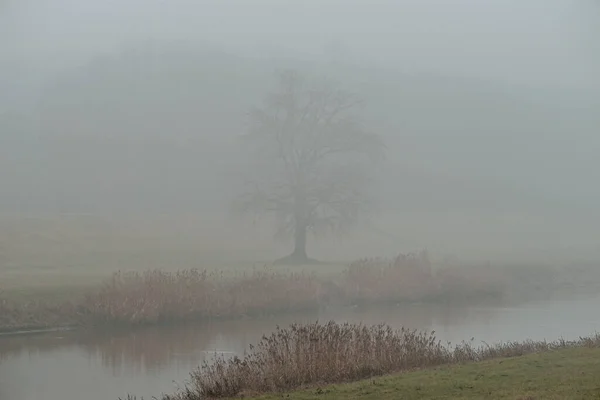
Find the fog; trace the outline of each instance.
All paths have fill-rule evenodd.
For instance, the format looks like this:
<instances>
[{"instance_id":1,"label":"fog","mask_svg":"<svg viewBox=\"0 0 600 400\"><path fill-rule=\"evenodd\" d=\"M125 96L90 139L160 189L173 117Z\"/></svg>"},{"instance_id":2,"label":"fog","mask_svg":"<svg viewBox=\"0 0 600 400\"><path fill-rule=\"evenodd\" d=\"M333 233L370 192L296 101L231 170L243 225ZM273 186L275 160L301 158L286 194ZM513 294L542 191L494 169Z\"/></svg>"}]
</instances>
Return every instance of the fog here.
<instances>
[{"instance_id":1,"label":"fog","mask_svg":"<svg viewBox=\"0 0 600 400\"><path fill-rule=\"evenodd\" d=\"M310 245L321 258L342 259L427 248L434 252L467 258L536 262L594 262L600 257L598 238L600 189L596 183L600 146L600 5L595 1L539 0L471 0L335 1L131 0L87 2L71 0L3 0L0 7L0 210L5 221L4 247L11 247L15 232L27 231L14 218L85 214L119 223L103 233L155 229L173 241L207 240L222 247L268 257L278 252L267 227L253 228L228 212L244 152L235 140L243 131L245 114L272 87L275 70L293 68L304 73L330 76L365 99L364 125L383 136L387 146L387 161L378 176L378 211L371 222L356 229L348 238L325 238Z\"/></svg>"},{"instance_id":2,"label":"fog","mask_svg":"<svg viewBox=\"0 0 600 400\"><path fill-rule=\"evenodd\" d=\"M277 326L326 320L380 324L434 332L442 343L473 339L474 343L581 338L600 328L593 316L598 308L600 169L600 2L593 0L201 0L0 0L0 399L79 399L82 388L90 399L118 398L128 393L148 397L177 391L208 354L240 355ZM364 101L347 118L339 117L355 99L335 92L310 92L304 110L294 96L276 95L278 73L292 69L308 79L328 78ZM385 142L385 158L371 171L361 170L363 159L379 159L379 140ZM352 228L319 236L305 234L322 227ZM275 218L246 212L254 207L275 211ZM318 103L340 102L331 114ZM71 331L36 330L45 327L80 327ZM355 259L379 256L386 258L349 265ZM376 201L369 214L360 213L370 198ZM333 123L320 128L305 128L324 119ZM295 76L287 74L283 87L293 87ZM321 153L333 153L333 162L322 162ZM413 251L416 257L389 258ZM265 264L272 269L250 270Z\"/></svg>"}]
</instances>

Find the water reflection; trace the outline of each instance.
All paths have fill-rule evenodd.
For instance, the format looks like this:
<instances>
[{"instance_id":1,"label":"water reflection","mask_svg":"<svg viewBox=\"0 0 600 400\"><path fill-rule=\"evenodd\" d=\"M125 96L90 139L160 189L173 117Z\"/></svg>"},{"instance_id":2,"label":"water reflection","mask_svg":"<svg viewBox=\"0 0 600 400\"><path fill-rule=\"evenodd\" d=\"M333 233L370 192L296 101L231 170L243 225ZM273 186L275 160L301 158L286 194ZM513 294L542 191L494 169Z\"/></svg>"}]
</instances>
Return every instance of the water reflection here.
<instances>
[{"instance_id":1,"label":"water reflection","mask_svg":"<svg viewBox=\"0 0 600 400\"><path fill-rule=\"evenodd\" d=\"M0 360L22 356L34 357L44 352L75 348L83 350L89 358L101 360L102 366L119 374L118 370L123 368L143 370L147 373L160 372L162 368L167 368L175 362L198 363L215 353L235 353L240 354L252 343L256 343L262 336L274 330L277 325L286 326L295 322L309 322L334 320L370 324L387 323L397 328L404 326L411 329L429 330L437 326L451 327L463 325L468 321L474 319L480 323L487 323L492 320L497 308L491 307L480 309L464 307L422 304L392 306L373 308L334 308L312 313L306 313L248 320L210 322L186 326L154 327L131 330L107 330L63 332L32 336L7 336L0 339Z\"/></svg>"},{"instance_id":2,"label":"water reflection","mask_svg":"<svg viewBox=\"0 0 600 400\"><path fill-rule=\"evenodd\" d=\"M472 337L489 342L530 338L539 339L586 335L600 328L592 317L600 302L590 299L556 302L535 303L516 308L506 308L499 306L473 307L425 304L369 308L326 309L318 312L242 321L216 322L176 327L161 327L124 331L65 332L34 336L0 337L0 400L25 400L42 398L50 400L78 400L83 390L89 400L112 399L132 393L148 397L176 389L175 381L181 383L187 379L191 370L217 352L240 354L263 335L272 332L276 325L285 326L294 322L308 322L333 320L374 324L385 322L397 328L404 326L412 329L435 330L441 340L455 343Z\"/></svg>"}]
</instances>

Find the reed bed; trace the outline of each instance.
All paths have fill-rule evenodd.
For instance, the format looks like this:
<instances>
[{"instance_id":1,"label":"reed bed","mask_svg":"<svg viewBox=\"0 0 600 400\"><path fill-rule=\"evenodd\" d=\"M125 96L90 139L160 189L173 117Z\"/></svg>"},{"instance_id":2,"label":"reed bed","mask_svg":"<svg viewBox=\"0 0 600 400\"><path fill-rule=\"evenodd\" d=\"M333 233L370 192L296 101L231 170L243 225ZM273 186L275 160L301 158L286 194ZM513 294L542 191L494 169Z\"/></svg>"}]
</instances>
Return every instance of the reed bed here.
<instances>
[{"instance_id":1,"label":"reed bed","mask_svg":"<svg viewBox=\"0 0 600 400\"><path fill-rule=\"evenodd\" d=\"M243 273L226 284L229 313L235 315L253 315L267 313L275 313L287 311L300 311L318 308L322 298L324 284L317 279L315 274L291 272L287 274L274 273L267 270L256 270L251 273Z\"/></svg>"},{"instance_id":2,"label":"reed bed","mask_svg":"<svg viewBox=\"0 0 600 400\"><path fill-rule=\"evenodd\" d=\"M148 324L181 321L201 320L207 318L232 318L267 313L309 308L318 306L318 282L312 275L300 273L282 274L268 271L256 270L236 278L226 278L221 274L195 270L186 270L173 273L158 270L141 273L117 273L96 293L87 296L82 307L92 323Z\"/></svg>"},{"instance_id":3,"label":"reed bed","mask_svg":"<svg viewBox=\"0 0 600 400\"><path fill-rule=\"evenodd\" d=\"M326 281L319 279L316 275L303 272L278 272L270 268L256 269L227 277L220 273L193 269L174 272L155 270L143 272L116 272L97 289L81 298L75 298L68 302L49 305L42 301L16 304L0 297L0 330L68 325L134 325L194 321L215 318L234 318L316 309L323 304L335 303L342 305L431 300L436 300L462 296L488 294L502 295L504 288L499 277L479 269L451 268L435 273L426 253L401 255L392 260L378 259L364 259L351 264L338 276Z\"/></svg>"},{"instance_id":4,"label":"reed bed","mask_svg":"<svg viewBox=\"0 0 600 400\"><path fill-rule=\"evenodd\" d=\"M279 273L269 269L257 269L226 278L223 274L196 270L185 270L176 272L154 271L114 274L98 292L88 295L79 308L87 321L96 324L150 324L211 318L235 318L292 311L316 309L321 303L334 302L340 304L373 303L424 300L454 293L461 295L484 292L491 287L486 280L475 280L457 270L437 276L432 272L431 265L425 255L402 255L391 261L378 259L359 261L348 266L339 279L334 282L319 280L316 275L300 272Z\"/></svg>"},{"instance_id":5,"label":"reed bed","mask_svg":"<svg viewBox=\"0 0 600 400\"><path fill-rule=\"evenodd\" d=\"M433 300L451 298L471 298L475 296L501 296L505 290L505 284L501 276L489 268L465 267L448 267L435 271L425 251L417 254L402 254L391 260L377 258L373 259L363 259L349 265L343 274L342 285L346 297L350 302L371 303L413 301Z\"/></svg>"},{"instance_id":6,"label":"reed bed","mask_svg":"<svg viewBox=\"0 0 600 400\"><path fill-rule=\"evenodd\" d=\"M430 264L425 255L400 255L393 260L379 259L363 259L350 264L344 272L342 283L347 298L360 303L383 302L389 302L403 300L415 300L430 296L435 290L435 284Z\"/></svg>"},{"instance_id":7,"label":"reed bed","mask_svg":"<svg viewBox=\"0 0 600 400\"><path fill-rule=\"evenodd\" d=\"M405 329L395 330L385 324L370 326L358 324L339 324L332 322L322 324L318 323L303 325L294 324L286 328L277 328L270 336L264 336L260 342L241 358L216 357L212 362L206 362L191 374L191 381L175 395L163 395L162 400L197 400L209 398L225 398L248 394L282 392L317 384L342 383L377 376L428 367L486 360L494 358L509 357L573 347L600 347L600 335L572 341L559 340L551 342L541 341L510 342L491 346L475 346L470 342L464 342L457 345L443 344L436 338L434 332L428 333Z\"/></svg>"}]
</instances>

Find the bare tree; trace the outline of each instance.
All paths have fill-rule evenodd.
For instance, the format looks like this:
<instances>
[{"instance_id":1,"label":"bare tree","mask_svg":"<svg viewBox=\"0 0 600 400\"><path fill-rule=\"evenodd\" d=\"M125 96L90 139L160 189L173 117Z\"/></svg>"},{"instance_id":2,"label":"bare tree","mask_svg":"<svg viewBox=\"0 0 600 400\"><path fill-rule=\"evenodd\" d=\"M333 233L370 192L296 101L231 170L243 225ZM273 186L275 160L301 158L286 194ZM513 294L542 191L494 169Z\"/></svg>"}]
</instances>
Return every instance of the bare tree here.
<instances>
[{"instance_id":1,"label":"bare tree","mask_svg":"<svg viewBox=\"0 0 600 400\"><path fill-rule=\"evenodd\" d=\"M351 94L338 89L335 85L327 81L320 83L310 82L294 71L285 71L279 75L277 90L268 94L261 106L252 108L249 114L249 130L242 136L252 157L251 168L246 169L245 188L237 203L241 210L259 215L274 214L278 224L278 234L288 234L294 237L294 251L279 262L304 263L311 261L307 255L307 234L343 230L353 225L361 214L374 203L368 186L372 181L373 168L383 155L384 146L379 136L365 131L355 112L362 102Z\"/></svg>"}]
</instances>

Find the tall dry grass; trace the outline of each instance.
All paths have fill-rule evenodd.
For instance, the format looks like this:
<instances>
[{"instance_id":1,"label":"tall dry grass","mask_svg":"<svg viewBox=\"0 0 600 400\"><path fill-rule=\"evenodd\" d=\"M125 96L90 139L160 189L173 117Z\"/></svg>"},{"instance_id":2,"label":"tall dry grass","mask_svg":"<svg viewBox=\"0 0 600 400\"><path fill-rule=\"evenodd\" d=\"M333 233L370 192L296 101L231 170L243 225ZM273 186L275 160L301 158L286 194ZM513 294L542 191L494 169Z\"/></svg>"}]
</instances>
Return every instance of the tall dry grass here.
<instances>
[{"instance_id":1,"label":"tall dry grass","mask_svg":"<svg viewBox=\"0 0 600 400\"><path fill-rule=\"evenodd\" d=\"M440 343L433 334L403 329L395 330L384 324L372 326L356 324L339 324L330 322L325 324L292 325L284 329L278 327L274 333L265 337L242 358L216 358L211 362L206 362L191 374L191 381L177 394L163 396L162 400L196 400L208 398L220 398L238 396L245 393L261 393L285 391L309 385L346 382L396 372L406 371L418 368L477 361L501 357L513 357L538 352L577 346L600 347L600 335L573 341L538 342L534 341L512 342L491 346L474 347L469 341L455 346Z\"/></svg>"},{"instance_id":2,"label":"tall dry grass","mask_svg":"<svg viewBox=\"0 0 600 400\"><path fill-rule=\"evenodd\" d=\"M142 273L115 273L98 292L88 295L80 308L92 323L150 324L177 321L201 320L207 318L229 318L302 309L318 307L319 282L311 275L302 273L281 274L265 270L256 270L235 278L225 278L222 274L196 270L186 270L174 272L156 270Z\"/></svg>"},{"instance_id":3,"label":"tall dry grass","mask_svg":"<svg viewBox=\"0 0 600 400\"><path fill-rule=\"evenodd\" d=\"M363 259L350 264L343 273L342 284L347 298L357 302L383 302L405 300L415 300L427 297L436 290L430 263L425 253L417 254L400 255L393 260L381 259Z\"/></svg>"},{"instance_id":4,"label":"tall dry grass","mask_svg":"<svg viewBox=\"0 0 600 400\"><path fill-rule=\"evenodd\" d=\"M50 306L41 301L24 304L12 304L0 298L0 330L63 325L133 325L191 321L213 318L233 318L314 309L325 303L345 304L395 302L489 295L501 295L504 289L499 278L488 269L448 268L435 273L426 253L401 255L392 260L378 259L365 259L350 264L339 277L325 281L312 274L301 272L280 272L267 268L244 272L232 277L226 277L220 273L193 269L170 272L158 270L114 274L96 290L80 299Z\"/></svg>"},{"instance_id":5,"label":"tall dry grass","mask_svg":"<svg viewBox=\"0 0 600 400\"><path fill-rule=\"evenodd\" d=\"M279 273L269 269L257 269L227 278L218 273L196 270L184 270L176 272L154 271L114 274L97 293L89 294L79 308L88 321L95 324L150 324L177 321L201 320L207 318L233 318L319 308L320 303L334 301L344 304L421 300L454 294L482 293L491 292L492 282L480 279L476 280L458 270L435 275L426 254L418 255L401 255L391 261L379 259L358 261L348 266L336 283L322 281L313 274L288 272Z\"/></svg>"},{"instance_id":6,"label":"tall dry grass","mask_svg":"<svg viewBox=\"0 0 600 400\"><path fill-rule=\"evenodd\" d=\"M460 267L448 267L435 271L429 259L427 252L402 254L391 260L378 258L374 259L363 259L349 265L344 272L341 282L345 295L349 301L366 303L383 302L391 302L470 297L477 296L501 296L505 289L505 284L501 276L490 268Z\"/></svg>"}]
</instances>

